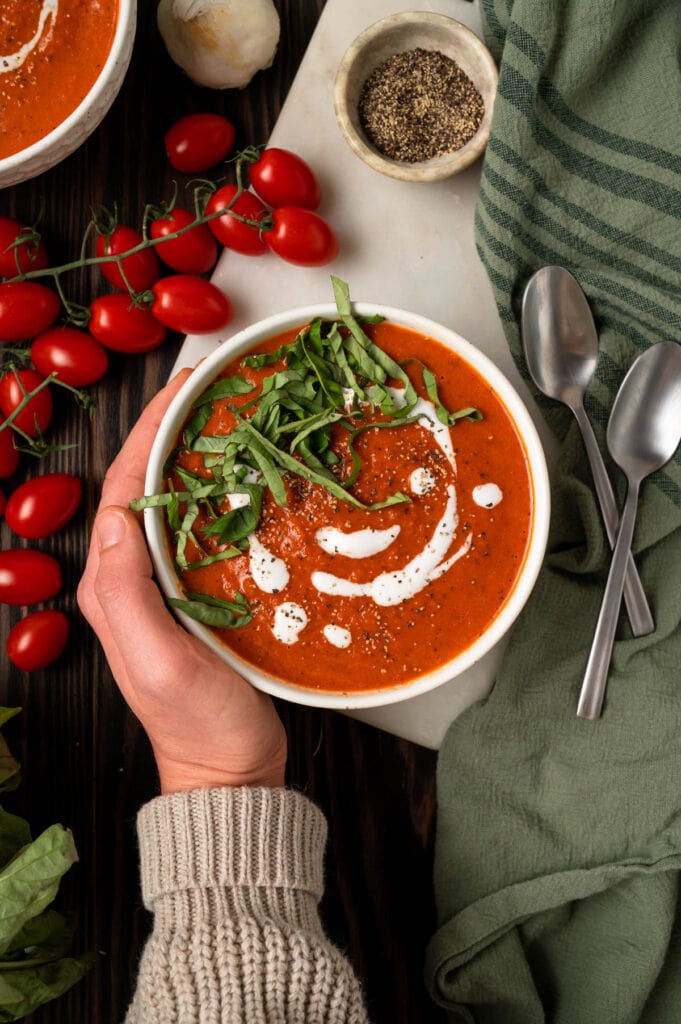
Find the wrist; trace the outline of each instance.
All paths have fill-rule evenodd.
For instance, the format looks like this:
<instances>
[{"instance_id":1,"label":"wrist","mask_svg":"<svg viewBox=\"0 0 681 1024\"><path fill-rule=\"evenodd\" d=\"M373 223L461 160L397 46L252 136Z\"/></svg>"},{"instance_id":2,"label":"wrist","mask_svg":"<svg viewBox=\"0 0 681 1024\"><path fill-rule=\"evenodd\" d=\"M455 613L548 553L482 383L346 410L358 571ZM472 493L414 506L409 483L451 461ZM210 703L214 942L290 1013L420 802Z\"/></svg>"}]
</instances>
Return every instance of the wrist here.
<instances>
[{"instance_id":1,"label":"wrist","mask_svg":"<svg viewBox=\"0 0 681 1024\"><path fill-rule=\"evenodd\" d=\"M159 776L161 792L164 795L198 789L253 787L279 788L285 786L285 756L281 761L255 766L239 772L212 767L171 761L157 755L156 759Z\"/></svg>"}]
</instances>

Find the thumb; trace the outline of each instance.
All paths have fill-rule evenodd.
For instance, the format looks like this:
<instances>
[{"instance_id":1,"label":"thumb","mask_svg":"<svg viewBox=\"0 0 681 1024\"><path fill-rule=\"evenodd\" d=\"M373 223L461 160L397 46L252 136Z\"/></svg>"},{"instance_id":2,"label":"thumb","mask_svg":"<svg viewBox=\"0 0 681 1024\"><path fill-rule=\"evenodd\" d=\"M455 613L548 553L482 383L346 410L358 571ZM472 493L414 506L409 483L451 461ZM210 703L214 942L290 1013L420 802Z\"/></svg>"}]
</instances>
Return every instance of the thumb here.
<instances>
[{"instance_id":1,"label":"thumb","mask_svg":"<svg viewBox=\"0 0 681 1024\"><path fill-rule=\"evenodd\" d=\"M112 639L122 652L142 656L142 647L146 655L166 642L173 620L158 589L152 579L152 565L139 521L133 513L121 506L108 506L99 512L94 523L95 536L98 549L98 563L93 584L93 589Z\"/></svg>"}]
</instances>

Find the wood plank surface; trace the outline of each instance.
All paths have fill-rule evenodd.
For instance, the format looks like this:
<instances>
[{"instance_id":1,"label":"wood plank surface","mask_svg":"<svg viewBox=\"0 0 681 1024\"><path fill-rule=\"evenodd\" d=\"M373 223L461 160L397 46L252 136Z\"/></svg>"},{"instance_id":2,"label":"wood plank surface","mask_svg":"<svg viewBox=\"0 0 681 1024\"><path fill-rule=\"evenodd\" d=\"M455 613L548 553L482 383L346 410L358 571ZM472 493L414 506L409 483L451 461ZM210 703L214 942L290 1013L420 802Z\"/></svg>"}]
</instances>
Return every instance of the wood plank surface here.
<instances>
[{"instance_id":1,"label":"wood plank surface","mask_svg":"<svg viewBox=\"0 0 681 1024\"><path fill-rule=\"evenodd\" d=\"M51 669L27 675L8 664L3 640L23 611L0 606L0 703L24 709L6 729L7 739L23 767L24 784L4 801L6 807L29 818L35 833L57 820L72 828L81 860L63 882L57 906L76 912L78 950L97 950L98 962L88 977L58 1001L46 1005L29 1018L35 1024L113 1024L122 1021L134 984L139 953L151 920L140 904L134 822L138 806L157 793L157 780L147 738L120 698L95 638L76 609L75 591L85 561L90 527L105 472L142 408L167 378L182 339L172 336L161 349L143 356L113 356L107 377L91 389L99 404L92 420L59 394L50 440L78 447L49 455L39 467L27 457L6 490L38 472L62 470L83 477L85 496L82 509L66 529L52 538L29 544L57 556L64 570L65 590L50 605L68 612L73 634L67 654ZM373 1024L439 1024L445 1017L429 1000L422 983L423 951L435 924L431 880L435 794L435 754L336 714L281 704L280 710L289 734L289 781L319 803L331 820L323 914L332 938L348 953L364 983ZM39 214L53 265L74 258L91 211L117 203L122 221L139 225L145 203L170 197L173 175L162 148L165 129L181 115L204 110L225 113L237 126L237 146L266 141L323 6L323 0L279 0L283 34L275 64L244 90L219 93L194 87L168 58L155 26L155 3L141 0L133 61L121 93L99 131L67 161L38 179L0 192L0 212L30 223ZM73 275L66 284L70 298L85 303L108 290L97 268ZM25 545L2 523L2 548Z\"/></svg>"}]
</instances>

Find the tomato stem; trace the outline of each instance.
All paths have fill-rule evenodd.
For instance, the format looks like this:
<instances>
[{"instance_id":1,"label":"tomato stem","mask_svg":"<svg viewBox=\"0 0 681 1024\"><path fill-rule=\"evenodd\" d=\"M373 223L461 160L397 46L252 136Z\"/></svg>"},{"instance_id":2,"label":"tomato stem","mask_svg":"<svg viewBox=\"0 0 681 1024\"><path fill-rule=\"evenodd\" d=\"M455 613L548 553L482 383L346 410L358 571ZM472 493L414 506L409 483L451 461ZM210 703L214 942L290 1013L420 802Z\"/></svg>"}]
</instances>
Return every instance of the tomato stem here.
<instances>
[{"instance_id":1,"label":"tomato stem","mask_svg":"<svg viewBox=\"0 0 681 1024\"><path fill-rule=\"evenodd\" d=\"M198 195L199 189L195 189L195 218L185 226L173 232L155 239L146 237L146 224L143 233L143 240L127 251L117 254L87 257L84 254L86 242L93 228L97 229L97 217L93 218L86 229L79 258L56 267L22 272L15 277L6 280L12 282L34 280L49 277L53 278L63 303L68 312L76 307L66 299L60 287L61 276L72 271L101 265L107 263L116 263L121 271L123 278L134 301L138 298L126 278L121 266L122 261L137 254L147 248L152 248L164 242L179 238L199 226L228 214L245 224L262 230L262 222L243 217L234 212L232 208L246 188L242 181L241 160L238 160L236 169L237 183L237 190L228 204L209 214L205 213L207 198L202 201ZM145 223L148 216L147 211L154 208L149 204L145 209Z\"/></svg>"},{"instance_id":2,"label":"tomato stem","mask_svg":"<svg viewBox=\"0 0 681 1024\"><path fill-rule=\"evenodd\" d=\"M70 385L59 379L57 371L55 371L45 378L31 390L27 391L15 367L11 367L7 372L14 373L18 386L22 393L22 400L12 412L4 420L0 421L0 433L9 427L23 437L32 448L40 449L43 455L47 450L43 444L35 444L35 439L31 437L16 425L15 421L33 398L52 383L64 388L74 394L79 405L92 414L96 405L95 399L87 393ZM52 450L62 450L62 446L52 447ZM34 450L31 454L38 454ZM28 449L20 449L24 452Z\"/></svg>"},{"instance_id":3,"label":"tomato stem","mask_svg":"<svg viewBox=\"0 0 681 1024\"><path fill-rule=\"evenodd\" d=\"M56 372L43 380L33 389L27 392L25 387L16 369L13 367L9 372L14 373L19 388L22 393L22 400L12 412L0 424L0 432L10 427L30 442L32 439L19 428L13 424L17 417L26 407L32 398L49 385L51 379L57 376Z\"/></svg>"}]
</instances>

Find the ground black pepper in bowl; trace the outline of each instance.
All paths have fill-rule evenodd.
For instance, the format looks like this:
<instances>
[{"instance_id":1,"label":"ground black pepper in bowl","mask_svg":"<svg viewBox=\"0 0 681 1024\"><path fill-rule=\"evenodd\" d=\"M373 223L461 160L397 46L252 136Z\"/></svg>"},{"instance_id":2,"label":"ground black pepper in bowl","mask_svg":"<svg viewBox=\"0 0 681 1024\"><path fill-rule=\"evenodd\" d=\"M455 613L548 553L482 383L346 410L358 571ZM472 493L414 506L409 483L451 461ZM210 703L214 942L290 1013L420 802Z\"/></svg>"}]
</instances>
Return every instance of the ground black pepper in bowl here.
<instances>
[{"instance_id":1,"label":"ground black pepper in bowl","mask_svg":"<svg viewBox=\"0 0 681 1024\"><path fill-rule=\"evenodd\" d=\"M358 106L359 120L368 139L381 154L394 160L417 163L450 153L462 147L476 134L483 118L485 107L480 92L455 61L438 51L416 48L392 55L375 68L361 89Z\"/></svg>"}]
</instances>

